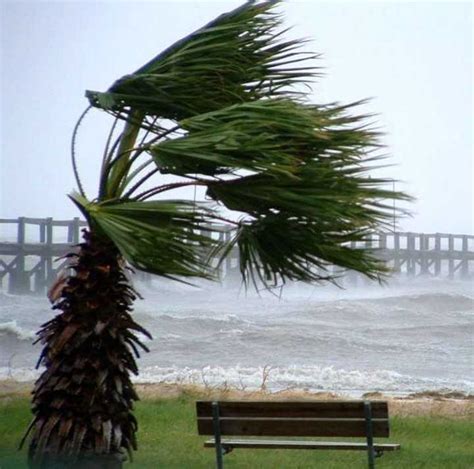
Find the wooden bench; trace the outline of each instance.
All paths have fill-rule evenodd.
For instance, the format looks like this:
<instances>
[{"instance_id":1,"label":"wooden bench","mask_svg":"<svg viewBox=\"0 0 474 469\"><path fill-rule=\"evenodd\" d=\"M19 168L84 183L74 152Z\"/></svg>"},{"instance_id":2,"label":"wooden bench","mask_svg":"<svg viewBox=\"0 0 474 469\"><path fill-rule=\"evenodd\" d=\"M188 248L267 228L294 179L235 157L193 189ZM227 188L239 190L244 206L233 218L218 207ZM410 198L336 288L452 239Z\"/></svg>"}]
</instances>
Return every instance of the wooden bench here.
<instances>
[{"instance_id":1,"label":"wooden bench","mask_svg":"<svg viewBox=\"0 0 474 469\"><path fill-rule=\"evenodd\" d=\"M217 469L223 469L223 456L236 448L269 449L357 450L365 450L368 454L369 468L374 468L375 458L385 451L400 450L400 444L381 444L372 442L374 437L389 437L388 402L376 401L372 402L354 401L301 401L297 402L285 401L198 401L196 405L198 430L199 435L213 435L214 438L205 442L203 446L216 449ZM366 442L341 441L332 442L296 439L221 438L230 435L234 436L271 437L366 437Z\"/></svg>"}]
</instances>

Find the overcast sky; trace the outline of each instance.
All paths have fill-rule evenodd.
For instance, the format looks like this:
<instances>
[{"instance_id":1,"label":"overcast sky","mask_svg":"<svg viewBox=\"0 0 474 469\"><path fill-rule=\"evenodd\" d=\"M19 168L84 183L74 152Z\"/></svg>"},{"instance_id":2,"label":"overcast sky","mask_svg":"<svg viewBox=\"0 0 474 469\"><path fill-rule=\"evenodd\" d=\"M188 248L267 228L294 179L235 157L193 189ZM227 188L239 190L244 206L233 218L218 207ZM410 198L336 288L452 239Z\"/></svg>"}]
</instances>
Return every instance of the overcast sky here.
<instances>
[{"instance_id":1,"label":"overcast sky","mask_svg":"<svg viewBox=\"0 0 474 469\"><path fill-rule=\"evenodd\" d=\"M472 9L470 2L329 2L289 0L282 5L287 25L293 25L292 37L310 37L314 41L305 48L324 54L321 62L326 74L314 88L314 101L321 103L335 101L347 102L369 97L374 98L365 109L377 115L377 124L386 134L383 140L394 165L388 172L391 177L405 181L396 185L418 198L412 209L415 215L401 223L401 229L422 232L474 233L473 206ZM1 109L0 218L24 216L70 218L79 214L66 196L75 186L69 156L70 136L76 120L88 103L84 97L85 89L105 91L116 79L135 70L164 48L222 13L239 5L242 1L83 1L1 1ZM96 184L104 137L104 120L94 116L85 123L79 138L78 154L81 173L91 193Z\"/></svg>"}]
</instances>

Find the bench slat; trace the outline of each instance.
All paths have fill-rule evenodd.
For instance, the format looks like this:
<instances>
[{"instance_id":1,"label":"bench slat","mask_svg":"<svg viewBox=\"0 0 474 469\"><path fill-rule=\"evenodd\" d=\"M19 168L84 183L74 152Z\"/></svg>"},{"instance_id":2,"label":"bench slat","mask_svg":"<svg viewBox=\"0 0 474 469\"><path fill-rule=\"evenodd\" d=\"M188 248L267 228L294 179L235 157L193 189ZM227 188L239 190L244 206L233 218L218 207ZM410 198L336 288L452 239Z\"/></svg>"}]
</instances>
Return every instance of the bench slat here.
<instances>
[{"instance_id":1,"label":"bench slat","mask_svg":"<svg viewBox=\"0 0 474 469\"><path fill-rule=\"evenodd\" d=\"M304 401L298 402L290 401L286 402L258 401L254 401L230 402L219 402L219 413L221 417L245 416L250 417L310 417L333 418L364 418L364 403L360 401L324 401L312 402ZM373 418L388 418L388 407L387 402L379 401L371 402L372 408L372 414ZM196 403L197 417L208 417L212 416L212 402L206 401L199 401Z\"/></svg>"},{"instance_id":2,"label":"bench slat","mask_svg":"<svg viewBox=\"0 0 474 469\"><path fill-rule=\"evenodd\" d=\"M335 442L313 441L278 440L262 440L222 439L222 445L234 448L274 449L294 449L349 450L367 450L367 444L354 442ZM377 451L392 451L400 449L400 444L380 444L376 443L373 448ZM215 442L213 439L205 442L204 446L208 448L215 448Z\"/></svg>"},{"instance_id":3,"label":"bench slat","mask_svg":"<svg viewBox=\"0 0 474 469\"><path fill-rule=\"evenodd\" d=\"M365 420L361 418L357 419L297 418L272 418L224 417L220 419L221 435L275 436L293 436L297 437L308 436L349 437L361 437L366 436L366 427ZM373 433L374 437L389 437L389 425L387 419L373 419ZM198 432L202 435L214 435L212 417L198 417Z\"/></svg>"}]
</instances>

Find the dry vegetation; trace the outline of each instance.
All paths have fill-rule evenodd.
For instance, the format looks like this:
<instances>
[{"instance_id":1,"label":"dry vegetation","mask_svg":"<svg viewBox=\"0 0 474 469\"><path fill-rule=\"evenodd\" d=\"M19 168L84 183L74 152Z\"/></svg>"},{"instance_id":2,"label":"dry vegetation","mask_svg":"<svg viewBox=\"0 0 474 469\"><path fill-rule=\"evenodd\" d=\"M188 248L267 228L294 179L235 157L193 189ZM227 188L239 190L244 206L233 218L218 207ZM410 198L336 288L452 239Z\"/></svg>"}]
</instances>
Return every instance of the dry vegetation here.
<instances>
[{"instance_id":1,"label":"dry vegetation","mask_svg":"<svg viewBox=\"0 0 474 469\"><path fill-rule=\"evenodd\" d=\"M217 387L206 384L202 386L181 384L156 383L136 384L138 394L142 400L173 399L181 397L194 397L198 399L246 400L319 400L350 399L350 396L328 392L312 392L301 390L290 389L277 392L271 392L267 389L265 376L264 376L259 390L250 390L243 388L234 388L225 384ZM380 393L367 393L361 397L373 400L388 400L391 415L403 417L411 416L424 417L434 416L452 418L463 418L474 419L474 396L460 393L449 393L426 392L400 396L391 396ZM4 401L15 396L28 396L32 388L32 382L20 382L12 380L0 381L0 401Z\"/></svg>"}]
</instances>

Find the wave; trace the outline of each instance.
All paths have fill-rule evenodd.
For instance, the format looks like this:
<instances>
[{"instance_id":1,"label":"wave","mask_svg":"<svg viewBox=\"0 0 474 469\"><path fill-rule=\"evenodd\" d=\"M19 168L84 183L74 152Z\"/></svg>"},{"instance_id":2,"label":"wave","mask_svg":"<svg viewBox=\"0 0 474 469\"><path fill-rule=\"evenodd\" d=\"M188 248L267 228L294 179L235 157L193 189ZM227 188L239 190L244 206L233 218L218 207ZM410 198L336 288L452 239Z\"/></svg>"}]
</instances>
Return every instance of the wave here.
<instances>
[{"instance_id":1,"label":"wave","mask_svg":"<svg viewBox=\"0 0 474 469\"><path fill-rule=\"evenodd\" d=\"M16 320L8 321L9 322L0 323L0 338L5 336L13 338L19 341L25 341L30 342L36 338L36 335L34 331L27 330L19 326L18 325Z\"/></svg>"},{"instance_id":2,"label":"wave","mask_svg":"<svg viewBox=\"0 0 474 469\"><path fill-rule=\"evenodd\" d=\"M384 305L392 305L398 307L398 309L407 309L416 311L421 310L427 310L431 312L464 311L474 312L474 299L466 294L452 293L424 293L420 294L415 294L395 296L371 301L374 303Z\"/></svg>"},{"instance_id":3,"label":"wave","mask_svg":"<svg viewBox=\"0 0 474 469\"><path fill-rule=\"evenodd\" d=\"M407 394L433 392L438 393L459 393L470 395L474 394L474 381L421 378L382 369L371 371L338 369L334 367L302 366L276 367L255 367L239 366L229 367L207 366L200 368L190 368L149 366L141 368L139 376L131 378L134 383L158 383L203 386L207 388L230 388L250 391L265 390L272 392L287 390L300 390L314 392L335 392L357 397L369 392L376 392L396 394ZM32 381L37 379L42 370L35 370L31 368L18 368L0 367L0 380L11 379L20 382Z\"/></svg>"},{"instance_id":4,"label":"wave","mask_svg":"<svg viewBox=\"0 0 474 469\"><path fill-rule=\"evenodd\" d=\"M349 299L343 299L318 303L309 303L298 308L297 304L290 313L282 317L289 325L296 320L316 326L327 326L333 328L349 329L356 328L363 324L372 329L383 324L383 328L392 327L423 327L431 325L437 326L442 324L465 325L473 324L474 318L474 300L468 296L460 294L427 294L388 296L384 298Z\"/></svg>"},{"instance_id":5,"label":"wave","mask_svg":"<svg viewBox=\"0 0 474 469\"><path fill-rule=\"evenodd\" d=\"M396 295L374 298L333 298L329 300L298 299L277 301L268 298L252 299L228 297L226 304L218 300L212 305L202 304L198 301L169 306L156 310L152 309L147 301L143 304L138 303L134 314L138 321L149 322L159 325L173 320L191 323L195 321L214 323L218 321L239 324L243 323L268 322L276 320L290 323L296 320L309 320L318 324L336 325L342 319L347 327L350 321L364 320L369 317L411 319L420 314L436 317L453 314L470 318L474 316L474 300L467 295L456 293L425 293ZM403 314L408 314L409 318L402 318Z\"/></svg>"},{"instance_id":6,"label":"wave","mask_svg":"<svg viewBox=\"0 0 474 469\"><path fill-rule=\"evenodd\" d=\"M364 371L360 370L348 370L331 367L305 366L275 367L247 367L243 366L227 367L206 366L200 369L193 368L163 367L154 366L143 368L135 381L141 383L170 383L189 384L210 387L231 387L239 389L256 390L264 388L273 392L289 389L353 393L378 392L394 392L409 393L429 391L442 392L461 392L469 394L474 393L474 381L465 380L459 381L440 379L419 378L387 370Z\"/></svg>"},{"instance_id":7,"label":"wave","mask_svg":"<svg viewBox=\"0 0 474 469\"><path fill-rule=\"evenodd\" d=\"M138 321L154 335L157 339L169 336L171 334L178 334L185 340L191 340L194 338L211 335L221 331L238 330L247 331L257 326L251 322L232 314L211 316L212 315L184 315L162 314L154 317L138 318Z\"/></svg>"}]
</instances>

